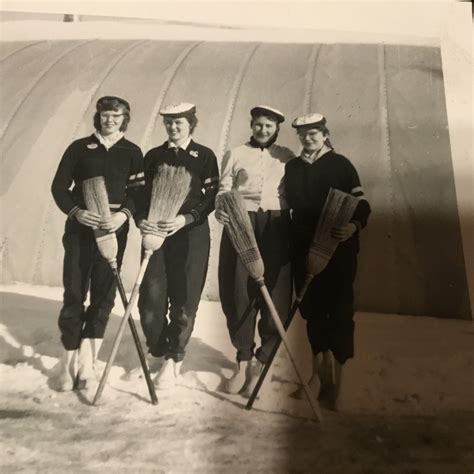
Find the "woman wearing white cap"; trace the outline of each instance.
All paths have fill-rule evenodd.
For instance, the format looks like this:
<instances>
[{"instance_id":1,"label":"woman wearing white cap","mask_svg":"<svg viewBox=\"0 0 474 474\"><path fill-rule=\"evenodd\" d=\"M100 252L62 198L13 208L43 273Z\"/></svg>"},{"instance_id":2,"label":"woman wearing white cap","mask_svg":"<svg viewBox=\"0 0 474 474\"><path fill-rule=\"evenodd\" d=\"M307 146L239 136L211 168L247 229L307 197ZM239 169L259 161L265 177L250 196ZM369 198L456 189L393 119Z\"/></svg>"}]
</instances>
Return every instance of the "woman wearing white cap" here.
<instances>
[{"instance_id":1,"label":"woman wearing white cap","mask_svg":"<svg viewBox=\"0 0 474 474\"><path fill-rule=\"evenodd\" d=\"M346 157L335 152L329 140L329 134L325 117L319 114L311 114L296 118L291 125L296 129L303 148L301 156L286 165L285 185L288 201L292 209L292 241L295 284L298 291L306 276L305 264L313 234L330 188L338 189L357 197L359 201L351 222L346 226L332 229L332 236L340 242L326 268L313 279L300 306L300 312L307 323L307 332L313 355L313 373L310 384L318 396L331 395L332 407L336 409L341 385L343 364L354 355L354 328L353 283L356 273L360 231L366 226L370 211L370 206L364 195L356 169ZM332 356L335 360L334 379L333 374Z\"/></svg>"},{"instance_id":2,"label":"woman wearing white cap","mask_svg":"<svg viewBox=\"0 0 474 474\"><path fill-rule=\"evenodd\" d=\"M176 382L185 353L194 325L196 315L207 273L210 245L210 236L208 216L214 209L214 202L219 182L217 159L212 150L193 141L192 134L197 124L196 108L193 104L182 103L164 108L160 111L168 137L165 143L149 151L145 156L145 201L136 218L142 233L168 232L168 236L161 248L152 255L140 288L139 307L141 322L149 352L156 368L161 365L161 369L155 381L158 389L171 388ZM169 221L153 224L145 219L148 213L153 179L160 164L185 167L192 177L190 192L177 217Z\"/></svg>"},{"instance_id":3,"label":"woman wearing white cap","mask_svg":"<svg viewBox=\"0 0 474 474\"><path fill-rule=\"evenodd\" d=\"M284 120L283 114L276 109L266 106L257 106L250 111L252 136L248 142L227 152L223 159L219 189L219 194L236 188L242 196L246 205L265 267L265 280L280 317L284 319L288 316L291 299L291 268L289 254L289 232L290 216L289 207L285 198L283 180L285 164L295 157L289 149L276 144L280 125ZM233 376L226 384L226 390L230 393L237 393L244 390L247 394L251 392L264 365L267 361L278 336L277 332L265 302L260 298L257 285L249 276L233 248L227 234L223 231L219 259L219 288L222 307L227 320L227 325L232 343L236 350L237 366ZM219 207L219 200L217 196L216 205L216 219L224 225L229 217ZM256 317L260 310L258 329L262 345L255 351L255 333Z\"/></svg>"},{"instance_id":4,"label":"woman wearing white cap","mask_svg":"<svg viewBox=\"0 0 474 474\"><path fill-rule=\"evenodd\" d=\"M130 120L130 107L128 102L120 97L106 96L97 100L94 122L95 133L75 141L65 150L52 184L52 194L57 205L67 216L63 243L65 251L63 272L64 300L58 321L64 351L53 383L60 391L73 389L74 369L74 356L79 347L78 388L85 388L89 382L95 381L95 362L115 299L116 283L109 264L99 253L92 229L97 226L109 232L116 232L118 244L117 262L120 269L126 244L129 225L128 220L135 213L137 189L144 185L143 158L140 148L125 138L124 133ZM113 213L109 220L101 222L98 214L87 210L82 192L82 180L103 175ZM90 287L90 303L85 311L84 304Z\"/></svg>"}]
</instances>

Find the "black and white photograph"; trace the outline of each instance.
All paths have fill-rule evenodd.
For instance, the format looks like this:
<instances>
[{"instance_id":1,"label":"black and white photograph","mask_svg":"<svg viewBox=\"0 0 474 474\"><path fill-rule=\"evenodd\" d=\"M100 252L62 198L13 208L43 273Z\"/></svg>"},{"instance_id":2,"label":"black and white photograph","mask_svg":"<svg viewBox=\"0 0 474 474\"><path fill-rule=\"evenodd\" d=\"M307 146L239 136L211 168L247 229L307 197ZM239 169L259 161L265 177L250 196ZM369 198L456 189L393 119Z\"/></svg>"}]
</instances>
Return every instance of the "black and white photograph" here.
<instances>
[{"instance_id":1,"label":"black and white photograph","mask_svg":"<svg viewBox=\"0 0 474 474\"><path fill-rule=\"evenodd\" d=\"M186 473L462 474L474 472L474 178L472 106L472 7L468 1L367 2L266 1L65 1L3 1L0 6L0 139L1 145L0 240L0 470L5 473L90 473L101 472Z\"/></svg>"}]
</instances>

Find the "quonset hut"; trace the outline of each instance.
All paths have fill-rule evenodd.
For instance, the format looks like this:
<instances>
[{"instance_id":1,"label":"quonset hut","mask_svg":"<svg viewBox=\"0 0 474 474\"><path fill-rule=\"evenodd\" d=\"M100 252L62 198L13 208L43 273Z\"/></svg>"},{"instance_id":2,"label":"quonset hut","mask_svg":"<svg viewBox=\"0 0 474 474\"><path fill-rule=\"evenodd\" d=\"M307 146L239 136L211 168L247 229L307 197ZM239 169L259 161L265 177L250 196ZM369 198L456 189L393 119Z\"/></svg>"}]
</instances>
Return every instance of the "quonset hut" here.
<instances>
[{"instance_id":1,"label":"quonset hut","mask_svg":"<svg viewBox=\"0 0 474 474\"><path fill-rule=\"evenodd\" d=\"M56 208L50 193L51 181L62 153L72 140L91 133L95 102L101 95L121 95L132 104L132 119L126 136L141 146L144 152L166 139L158 111L162 105L184 100L196 103L199 122L195 135L198 141L214 149L220 160L225 150L249 139L249 109L257 103L268 103L283 111L289 119L312 110L326 114L336 150L348 156L356 166L373 209L369 227L364 232L356 290L358 310L445 317L471 318L471 314L450 147L440 51L437 47L366 44L276 44L255 42L233 43L146 40L57 40L0 43L1 109L1 190L2 212L1 247L4 282L19 281L35 284L61 286L62 251L61 242L65 216ZM212 250L205 296L217 300L217 262L221 227L212 219ZM140 238L136 229L131 232L123 269L124 282L129 286L138 271ZM287 120L281 131L279 142L299 152L299 143Z\"/></svg>"}]
</instances>

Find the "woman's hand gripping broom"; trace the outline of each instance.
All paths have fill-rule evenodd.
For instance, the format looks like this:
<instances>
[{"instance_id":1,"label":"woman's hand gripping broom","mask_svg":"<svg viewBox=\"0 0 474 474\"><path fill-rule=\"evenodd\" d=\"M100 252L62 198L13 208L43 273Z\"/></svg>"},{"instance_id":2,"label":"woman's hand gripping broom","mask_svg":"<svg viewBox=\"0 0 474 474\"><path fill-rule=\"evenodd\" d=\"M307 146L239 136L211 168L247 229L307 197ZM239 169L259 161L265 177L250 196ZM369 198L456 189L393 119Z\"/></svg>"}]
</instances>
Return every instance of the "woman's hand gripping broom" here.
<instances>
[{"instance_id":1,"label":"woman's hand gripping broom","mask_svg":"<svg viewBox=\"0 0 474 474\"><path fill-rule=\"evenodd\" d=\"M189 192L191 181L191 177L184 167L176 167L163 164L158 169L153 181L148 221L155 223L176 217ZM143 236L142 243L144 254L139 271L132 292L131 296L115 338L112 349L93 401L94 405L98 403L103 391L110 371L116 356L125 326L138 297L141 283L151 256L157 250L161 247L166 237L166 233L162 233L158 232L157 234L147 234Z\"/></svg>"},{"instance_id":2,"label":"woman's hand gripping broom","mask_svg":"<svg viewBox=\"0 0 474 474\"><path fill-rule=\"evenodd\" d=\"M306 291L314 277L324 270L335 251L339 243L339 241L331 236L331 229L334 227L345 226L350 222L359 201L356 197L333 188L331 188L329 192L315 231L310 247L306 262L306 276L301 288L297 293L296 297L291 309L290 314L285 324L285 331L288 329L299 306L304 297ZM252 407L280 346L281 339L275 345L266 364L263 369L245 407L250 410Z\"/></svg>"},{"instance_id":3,"label":"woman's hand gripping broom","mask_svg":"<svg viewBox=\"0 0 474 474\"><path fill-rule=\"evenodd\" d=\"M318 421L322 420L318 403L302 376L293 358L285 333L283 325L277 312L264 281L264 264L257 246L256 240L248 214L242 199L238 191L235 190L219 195L219 207L229 215L229 221L225 226L228 235L236 251L247 270L251 278L255 280L269 309L273 320L281 339L284 344L291 362L299 379L303 386L309 402L314 413Z\"/></svg>"},{"instance_id":4,"label":"woman's hand gripping broom","mask_svg":"<svg viewBox=\"0 0 474 474\"><path fill-rule=\"evenodd\" d=\"M108 262L115 276L120 295L124 309L128 306L127 298L118 269L117 262L117 258L118 246L115 232L110 233L104 230L98 228L93 230L99 252ZM101 176L88 179L83 182L83 194L87 209L100 215L102 220L108 219L111 215L107 193L104 178ZM128 322L144 374L152 404L156 405L158 401L154 386L152 382L151 377L133 318L129 318Z\"/></svg>"}]
</instances>

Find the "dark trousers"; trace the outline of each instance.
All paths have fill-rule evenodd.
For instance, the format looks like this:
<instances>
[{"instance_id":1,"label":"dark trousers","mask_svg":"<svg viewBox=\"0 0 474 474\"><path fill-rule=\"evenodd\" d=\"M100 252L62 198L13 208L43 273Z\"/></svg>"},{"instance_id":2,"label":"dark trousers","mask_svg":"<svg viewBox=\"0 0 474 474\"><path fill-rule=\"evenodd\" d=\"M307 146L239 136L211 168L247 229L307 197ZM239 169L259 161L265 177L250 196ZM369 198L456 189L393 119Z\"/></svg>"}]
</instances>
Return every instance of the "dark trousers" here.
<instances>
[{"instance_id":1,"label":"dark trousers","mask_svg":"<svg viewBox=\"0 0 474 474\"><path fill-rule=\"evenodd\" d=\"M110 313L114 305L116 290L116 282L109 264L99 253L93 233L92 228L80 224L74 219L67 219L63 241L64 251L63 279L64 291L63 305L58 320L62 344L66 350L79 349L81 338L103 338ZM128 221L116 232L118 244L117 262L120 269L127 241ZM90 288L90 304L86 311L84 304Z\"/></svg>"},{"instance_id":2,"label":"dark trousers","mask_svg":"<svg viewBox=\"0 0 474 474\"><path fill-rule=\"evenodd\" d=\"M232 344L237 349L237 361L247 361L253 357L255 346L255 330L257 313L260 309L260 318L258 329L262 344L255 355L263 364L267 361L274 345L278 339L278 334L266 304L261 296L258 286L249 276L247 271L238 257L230 241L226 231L224 229L221 241L218 273L220 298ZM280 317L284 322L288 316L291 302L292 283L291 278L291 268L289 252L289 232L290 216L289 211L258 211L249 213L250 219L255 232L257 243L263 259L265 270L265 282Z\"/></svg>"},{"instance_id":3,"label":"dark trousers","mask_svg":"<svg viewBox=\"0 0 474 474\"><path fill-rule=\"evenodd\" d=\"M337 361L342 364L354 355L354 305L353 282L356 274L357 264L357 249L353 246L340 244L327 266L320 274L316 275L307 290L300 306L300 312L307 323L307 333L313 354L317 354L321 352L331 351ZM300 246L296 250L296 256L294 260L294 268L295 286L298 291L301 287L305 278L306 253L302 253L300 249L305 247Z\"/></svg>"},{"instance_id":4,"label":"dark trousers","mask_svg":"<svg viewBox=\"0 0 474 474\"><path fill-rule=\"evenodd\" d=\"M186 348L192 333L199 304L207 273L210 245L210 235L208 221L202 224L185 227L172 236L166 239L162 247L154 253L151 257L140 288L140 294L138 304L142 326L149 351L155 357L165 356L173 359L177 362L183 360Z\"/></svg>"}]
</instances>

